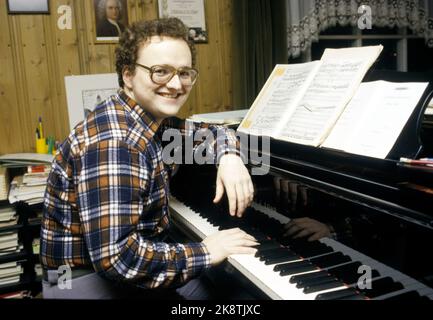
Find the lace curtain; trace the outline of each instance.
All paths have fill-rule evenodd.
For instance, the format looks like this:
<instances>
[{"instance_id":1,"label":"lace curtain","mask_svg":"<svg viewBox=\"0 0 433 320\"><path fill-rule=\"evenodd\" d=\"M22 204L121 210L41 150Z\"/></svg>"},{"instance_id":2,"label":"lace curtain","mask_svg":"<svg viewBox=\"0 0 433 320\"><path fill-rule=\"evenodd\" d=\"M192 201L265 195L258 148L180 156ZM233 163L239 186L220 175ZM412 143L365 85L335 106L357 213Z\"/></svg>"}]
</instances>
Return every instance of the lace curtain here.
<instances>
[{"instance_id":1,"label":"lace curtain","mask_svg":"<svg viewBox=\"0 0 433 320\"><path fill-rule=\"evenodd\" d=\"M318 41L318 37L320 32L330 27L338 25L345 26L349 25L353 26L357 26L359 17L358 8L362 5L368 5L371 9L372 18L371 22L373 27L407 27L412 30L414 34L425 38L428 46L433 48L433 0L346 0L286 0L287 17L287 30L288 52L289 57L297 57L311 46L312 41Z\"/></svg>"}]
</instances>

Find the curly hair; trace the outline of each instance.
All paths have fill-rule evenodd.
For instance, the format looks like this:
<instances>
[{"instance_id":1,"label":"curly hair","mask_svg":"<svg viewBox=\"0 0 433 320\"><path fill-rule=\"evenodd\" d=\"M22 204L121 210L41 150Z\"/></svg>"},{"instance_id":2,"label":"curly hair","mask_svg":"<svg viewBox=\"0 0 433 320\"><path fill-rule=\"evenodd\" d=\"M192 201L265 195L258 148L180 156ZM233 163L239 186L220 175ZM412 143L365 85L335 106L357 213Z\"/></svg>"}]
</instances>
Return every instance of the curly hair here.
<instances>
[{"instance_id":1,"label":"curly hair","mask_svg":"<svg viewBox=\"0 0 433 320\"><path fill-rule=\"evenodd\" d=\"M196 53L194 43L188 38L188 29L180 19L176 18L163 18L152 20L135 22L123 32L119 40L119 44L115 51L116 65L116 70L118 77L119 86L123 88L124 87L123 72L126 69L133 73L135 70L135 66L138 56L138 52L142 44L152 37L155 36L164 36L176 39L180 39L185 41L190 49L192 58L192 65L195 66L195 55Z\"/></svg>"}]
</instances>

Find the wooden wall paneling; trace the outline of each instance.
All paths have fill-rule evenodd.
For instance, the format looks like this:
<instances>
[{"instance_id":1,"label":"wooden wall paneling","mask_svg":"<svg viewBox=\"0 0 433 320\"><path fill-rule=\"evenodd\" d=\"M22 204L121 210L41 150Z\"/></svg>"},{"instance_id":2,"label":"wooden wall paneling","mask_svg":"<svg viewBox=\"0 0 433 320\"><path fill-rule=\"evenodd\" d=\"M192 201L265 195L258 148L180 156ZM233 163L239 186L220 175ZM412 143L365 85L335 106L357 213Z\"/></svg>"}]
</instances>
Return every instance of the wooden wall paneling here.
<instances>
[{"instance_id":1,"label":"wooden wall paneling","mask_svg":"<svg viewBox=\"0 0 433 320\"><path fill-rule=\"evenodd\" d=\"M158 18L158 1L156 0L138 0L140 3L142 9L141 12L141 16L138 17L139 19L150 20Z\"/></svg>"},{"instance_id":2,"label":"wooden wall paneling","mask_svg":"<svg viewBox=\"0 0 433 320\"><path fill-rule=\"evenodd\" d=\"M96 43L95 16L93 1L84 1L86 22L87 26L88 48L89 55L88 55L90 66L90 73L92 74L105 73L110 72L110 61L111 63L110 54L110 44L106 43Z\"/></svg>"},{"instance_id":3,"label":"wooden wall paneling","mask_svg":"<svg viewBox=\"0 0 433 320\"><path fill-rule=\"evenodd\" d=\"M141 11L141 7L139 1L137 0L127 0L127 4L128 22L129 24L139 19L139 11Z\"/></svg>"},{"instance_id":4,"label":"wooden wall paneling","mask_svg":"<svg viewBox=\"0 0 433 320\"><path fill-rule=\"evenodd\" d=\"M68 116L64 79L65 75L115 72L114 57L115 44L96 44L93 1L88 0L51 0L51 15L8 15L5 2L0 2L0 14L1 38L0 59L1 66L0 74L1 120L9 125L0 128L0 153L23 152L35 151L34 135L38 117L43 116L46 134L54 135L58 139L63 139L69 133ZM233 106L233 76L237 74L236 67L233 63L234 58L239 59L233 51L234 43L232 37L235 29L233 25L233 0L211 0L205 2L206 23L209 34L209 43L196 44L198 56L196 67L200 70L199 80L193 89L189 100L178 115L185 117L194 113L230 110ZM158 18L158 0L128 0L129 22ZM62 3L72 6L73 21L72 30L61 30L57 28L58 13L57 9Z\"/></svg>"},{"instance_id":5,"label":"wooden wall paneling","mask_svg":"<svg viewBox=\"0 0 433 320\"><path fill-rule=\"evenodd\" d=\"M12 62L14 69L16 90L17 92L17 105L16 112L20 120L18 126L13 128L16 134L17 132L17 140L19 139L23 149L26 150L28 145L25 140L25 136L23 134L22 127L26 126L29 121L25 106L29 106L29 94L25 82L27 76L25 70L23 67L24 63L23 48L25 45L21 38L21 16L8 16L10 20L12 43L14 54ZM27 137L28 140L31 137Z\"/></svg>"},{"instance_id":6,"label":"wooden wall paneling","mask_svg":"<svg viewBox=\"0 0 433 320\"><path fill-rule=\"evenodd\" d=\"M24 148L19 132L22 121L19 115L18 108L19 103L22 98L20 94L20 101L17 92L20 89L17 85L17 76L14 59L17 53L15 49L14 43L16 43L11 35L11 30L12 26L10 26L13 22L7 14L6 1L0 1L0 30L3 30L0 33L0 72L0 154L18 152Z\"/></svg>"},{"instance_id":7,"label":"wooden wall paneling","mask_svg":"<svg viewBox=\"0 0 433 320\"><path fill-rule=\"evenodd\" d=\"M44 137L52 136L56 136L56 128L59 125L57 117L58 112L57 108L60 104L59 95L61 91L61 84L58 80L59 68L59 58L56 51L56 44L55 31L56 25L53 26L53 21L55 21L56 16L56 7L53 8L53 3L51 3L51 15L47 16L41 16L42 24L43 42L41 45L45 52L47 64L45 69L48 76L48 91L47 93L51 103L42 106L44 115L43 117Z\"/></svg>"},{"instance_id":8,"label":"wooden wall paneling","mask_svg":"<svg viewBox=\"0 0 433 320\"><path fill-rule=\"evenodd\" d=\"M94 35L90 35L91 38L89 40L87 29L88 31L85 11L86 9L83 4L83 0L74 0L73 3L74 4L73 9L75 26L72 27L76 29L78 42L78 50L80 65L79 63L80 70L80 74L90 74L90 62L88 48L89 43Z\"/></svg>"},{"instance_id":9,"label":"wooden wall paneling","mask_svg":"<svg viewBox=\"0 0 433 320\"><path fill-rule=\"evenodd\" d=\"M209 40L207 44L199 44L197 45L200 58L199 70L202 75L199 88L199 93L198 97L200 101L196 107L200 113L207 112L214 112L222 109L222 95L224 94L222 90L223 82L222 73L221 56L223 52L220 47L225 44L221 42L220 23L219 0L213 0L211 1L205 1L205 14Z\"/></svg>"},{"instance_id":10,"label":"wooden wall paneling","mask_svg":"<svg viewBox=\"0 0 433 320\"><path fill-rule=\"evenodd\" d=\"M57 99L54 106L53 112L54 124L54 133L55 138L61 141L69 134L69 118L67 104L65 85L65 76L81 74L80 59L80 51L78 37L77 13L74 9L74 0L56 0L51 2L53 10L62 5L69 5L72 9L72 29L68 29L60 30L57 25L57 21L60 17L56 12L52 12L50 23L51 30L49 31L53 37L50 42L51 43L56 66L54 78L57 85Z\"/></svg>"},{"instance_id":11,"label":"wooden wall paneling","mask_svg":"<svg viewBox=\"0 0 433 320\"><path fill-rule=\"evenodd\" d=\"M221 11L220 17L221 43L221 46L222 55L220 60L221 66L223 89L222 87L223 97L223 110L233 110L239 107L233 104L233 72L235 68L234 62L233 45L234 22L233 7L233 0L220 0L219 11Z\"/></svg>"},{"instance_id":12,"label":"wooden wall paneling","mask_svg":"<svg viewBox=\"0 0 433 320\"><path fill-rule=\"evenodd\" d=\"M20 105L20 108L25 108L26 117L25 126L21 130L25 144L27 149L35 150L35 129L37 125L39 116L41 116L46 127L51 118L52 98L50 87L51 83L50 78L53 74L48 74L48 57L47 53L43 19L46 19L50 16L34 15L20 15L21 26L20 30L21 34L23 63L19 66L23 68L26 75L23 85L28 93L28 104Z\"/></svg>"}]
</instances>

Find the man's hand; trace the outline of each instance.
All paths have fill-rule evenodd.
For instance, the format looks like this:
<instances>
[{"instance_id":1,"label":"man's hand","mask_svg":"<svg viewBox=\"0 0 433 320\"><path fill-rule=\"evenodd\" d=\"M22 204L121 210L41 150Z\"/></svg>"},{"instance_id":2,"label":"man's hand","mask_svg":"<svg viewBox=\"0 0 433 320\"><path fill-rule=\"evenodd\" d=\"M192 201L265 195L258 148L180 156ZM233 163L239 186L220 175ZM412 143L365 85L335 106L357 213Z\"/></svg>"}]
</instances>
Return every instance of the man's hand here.
<instances>
[{"instance_id":1,"label":"man's hand","mask_svg":"<svg viewBox=\"0 0 433 320\"><path fill-rule=\"evenodd\" d=\"M302 206L306 207L308 203L307 191L307 187L301 185L295 182L285 179L278 177L274 177L273 181L274 183L274 188L276 193L277 201L283 201L283 205L289 204L289 208L291 211L295 211L297 207L297 202L301 201Z\"/></svg>"},{"instance_id":2,"label":"man's hand","mask_svg":"<svg viewBox=\"0 0 433 320\"><path fill-rule=\"evenodd\" d=\"M254 190L250 175L242 160L238 155L228 154L221 157L217 174L216 189L216 194L213 202L217 203L221 200L225 190L226 190L229 203L229 209L230 215L241 217L246 208L253 202Z\"/></svg>"},{"instance_id":3,"label":"man's hand","mask_svg":"<svg viewBox=\"0 0 433 320\"><path fill-rule=\"evenodd\" d=\"M234 254L254 254L258 250L252 247L256 245L257 247L258 243L255 238L243 231L238 228L229 229L217 232L205 238L202 242L207 248L210 254L211 260L211 265L216 265L220 263L226 259L229 255Z\"/></svg>"},{"instance_id":4,"label":"man's hand","mask_svg":"<svg viewBox=\"0 0 433 320\"><path fill-rule=\"evenodd\" d=\"M331 237L331 231L329 226L316 220L309 218L297 218L299 219L294 219L284 226L285 232L283 236L290 236L293 238L298 238L305 237L309 236L308 241L314 241L324 237Z\"/></svg>"}]
</instances>

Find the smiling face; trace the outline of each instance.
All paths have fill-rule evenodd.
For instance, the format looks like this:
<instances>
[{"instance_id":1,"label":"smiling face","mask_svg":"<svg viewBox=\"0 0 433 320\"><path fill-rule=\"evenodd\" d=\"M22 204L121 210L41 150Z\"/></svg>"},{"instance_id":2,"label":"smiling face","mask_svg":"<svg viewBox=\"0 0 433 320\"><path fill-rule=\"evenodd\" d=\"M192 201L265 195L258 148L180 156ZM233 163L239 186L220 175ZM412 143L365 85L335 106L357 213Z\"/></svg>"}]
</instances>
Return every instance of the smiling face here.
<instances>
[{"instance_id":1,"label":"smiling face","mask_svg":"<svg viewBox=\"0 0 433 320\"><path fill-rule=\"evenodd\" d=\"M106 3L106 15L108 19L115 20L115 21L119 19L120 13L120 9L119 4L117 0L108 0Z\"/></svg>"},{"instance_id":2,"label":"smiling face","mask_svg":"<svg viewBox=\"0 0 433 320\"><path fill-rule=\"evenodd\" d=\"M178 75L176 75L167 83L163 85L152 83L149 71L137 65L133 73L128 70L124 70L123 74L124 88L125 92L133 99L144 109L153 115L160 124L163 119L168 117L175 116L186 101L193 86L186 86L181 83ZM175 68L188 67L192 67L192 59L191 52L185 40L166 37L153 36L141 46L138 52L138 57L136 62L145 66L150 67L157 65L169 65Z\"/></svg>"}]
</instances>

